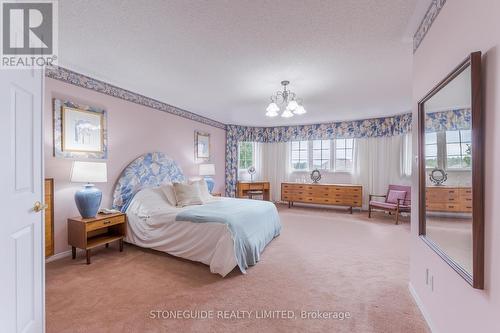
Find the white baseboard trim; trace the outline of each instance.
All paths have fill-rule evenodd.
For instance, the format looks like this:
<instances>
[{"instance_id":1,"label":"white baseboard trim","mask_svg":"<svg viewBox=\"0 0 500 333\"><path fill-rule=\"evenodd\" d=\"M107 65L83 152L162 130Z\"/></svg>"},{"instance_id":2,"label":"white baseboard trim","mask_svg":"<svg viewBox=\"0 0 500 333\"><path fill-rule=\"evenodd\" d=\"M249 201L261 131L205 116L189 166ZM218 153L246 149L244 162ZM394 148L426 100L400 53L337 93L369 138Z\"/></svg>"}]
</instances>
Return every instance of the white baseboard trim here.
<instances>
[{"instance_id":1,"label":"white baseboard trim","mask_svg":"<svg viewBox=\"0 0 500 333\"><path fill-rule=\"evenodd\" d=\"M408 283L409 290L425 320L426 321L428 326L432 333L438 333L438 331L433 324L429 314L428 313L425 309L422 302L420 298L416 292L411 282Z\"/></svg>"},{"instance_id":2,"label":"white baseboard trim","mask_svg":"<svg viewBox=\"0 0 500 333\"><path fill-rule=\"evenodd\" d=\"M63 259L63 258L71 256L71 250L67 250L69 251L61 252L50 257L45 260L45 263L49 263L58 260Z\"/></svg>"}]
</instances>

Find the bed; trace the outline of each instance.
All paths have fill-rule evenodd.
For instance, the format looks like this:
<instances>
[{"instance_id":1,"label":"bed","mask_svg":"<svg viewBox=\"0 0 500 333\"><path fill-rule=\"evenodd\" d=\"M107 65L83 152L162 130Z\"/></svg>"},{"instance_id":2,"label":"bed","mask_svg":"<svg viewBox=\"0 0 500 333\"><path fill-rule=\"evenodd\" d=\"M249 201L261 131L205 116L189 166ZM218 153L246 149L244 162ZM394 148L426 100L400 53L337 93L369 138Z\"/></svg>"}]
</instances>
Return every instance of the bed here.
<instances>
[{"instance_id":1,"label":"bed","mask_svg":"<svg viewBox=\"0 0 500 333\"><path fill-rule=\"evenodd\" d=\"M274 204L264 201L218 197L212 197L203 204L184 207L178 207L170 204L161 188L164 184L187 181L178 164L163 153L156 152L146 154L138 158L124 169L116 185L113 200L113 207L127 214L128 226L126 242L168 253L175 256L203 263L209 266L211 272L225 276L237 266L242 273L246 273L247 267L257 264L264 249L281 232L281 225L278 213Z\"/></svg>"}]
</instances>

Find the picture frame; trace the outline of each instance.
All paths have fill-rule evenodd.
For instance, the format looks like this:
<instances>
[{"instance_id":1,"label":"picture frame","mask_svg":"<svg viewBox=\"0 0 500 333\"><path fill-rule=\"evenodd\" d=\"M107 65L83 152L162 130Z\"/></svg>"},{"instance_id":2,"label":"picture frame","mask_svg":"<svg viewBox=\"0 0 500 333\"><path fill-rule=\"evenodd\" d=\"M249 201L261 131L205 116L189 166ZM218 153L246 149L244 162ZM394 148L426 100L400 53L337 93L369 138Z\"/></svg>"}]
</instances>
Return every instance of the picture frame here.
<instances>
[{"instance_id":1,"label":"picture frame","mask_svg":"<svg viewBox=\"0 0 500 333\"><path fill-rule=\"evenodd\" d=\"M107 122L106 111L95 107L73 103L73 102L54 99L54 157L77 159L107 159Z\"/></svg>"},{"instance_id":2,"label":"picture frame","mask_svg":"<svg viewBox=\"0 0 500 333\"><path fill-rule=\"evenodd\" d=\"M198 131L195 131L194 147L195 149L195 161L198 162L206 162L211 160L211 144L210 135L211 134Z\"/></svg>"}]
</instances>

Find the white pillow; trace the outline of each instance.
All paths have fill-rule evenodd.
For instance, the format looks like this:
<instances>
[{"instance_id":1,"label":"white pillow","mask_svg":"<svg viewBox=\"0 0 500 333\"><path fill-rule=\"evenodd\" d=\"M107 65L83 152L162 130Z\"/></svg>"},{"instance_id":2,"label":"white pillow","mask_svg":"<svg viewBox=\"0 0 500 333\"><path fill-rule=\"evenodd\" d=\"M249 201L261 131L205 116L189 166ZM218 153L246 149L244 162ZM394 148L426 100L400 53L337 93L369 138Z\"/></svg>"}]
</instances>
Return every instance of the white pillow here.
<instances>
[{"instance_id":1,"label":"white pillow","mask_svg":"<svg viewBox=\"0 0 500 333\"><path fill-rule=\"evenodd\" d=\"M200 188L198 183L189 184L175 183L174 182L173 186L175 193L177 204L177 206L183 207L191 205L199 205L203 204L203 200L202 200Z\"/></svg>"},{"instance_id":2,"label":"white pillow","mask_svg":"<svg viewBox=\"0 0 500 333\"><path fill-rule=\"evenodd\" d=\"M176 196L175 193L174 189L173 184L169 183L160 186L161 191L162 191L166 198L168 203L173 206L176 206L177 204Z\"/></svg>"},{"instance_id":3,"label":"white pillow","mask_svg":"<svg viewBox=\"0 0 500 333\"><path fill-rule=\"evenodd\" d=\"M198 179L200 180L195 180L188 182L191 184L198 184L200 191L201 197L204 203L211 201L213 198L208 189L207 183L206 183L205 179Z\"/></svg>"}]
</instances>

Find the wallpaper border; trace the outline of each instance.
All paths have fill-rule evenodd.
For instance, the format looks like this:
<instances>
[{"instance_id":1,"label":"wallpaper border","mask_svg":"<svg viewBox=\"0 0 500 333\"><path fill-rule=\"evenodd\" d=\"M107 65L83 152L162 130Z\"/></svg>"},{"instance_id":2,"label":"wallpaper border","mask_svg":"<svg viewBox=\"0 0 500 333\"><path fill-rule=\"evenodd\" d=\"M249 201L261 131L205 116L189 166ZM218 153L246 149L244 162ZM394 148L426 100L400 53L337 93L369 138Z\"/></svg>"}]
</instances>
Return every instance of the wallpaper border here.
<instances>
[{"instance_id":1,"label":"wallpaper border","mask_svg":"<svg viewBox=\"0 0 500 333\"><path fill-rule=\"evenodd\" d=\"M178 116L207 125L226 130L226 125L220 122L214 120L182 109L154 99L113 85L93 78L88 76L68 69L60 66L47 66L45 69L45 76L54 79L77 86L95 91L114 97L171 114Z\"/></svg>"},{"instance_id":2,"label":"wallpaper border","mask_svg":"<svg viewBox=\"0 0 500 333\"><path fill-rule=\"evenodd\" d=\"M417 30L414 35L413 40L413 53L415 53L420 45L424 39L427 33L443 7L445 6L446 0L433 0L429 7Z\"/></svg>"}]
</instances>

